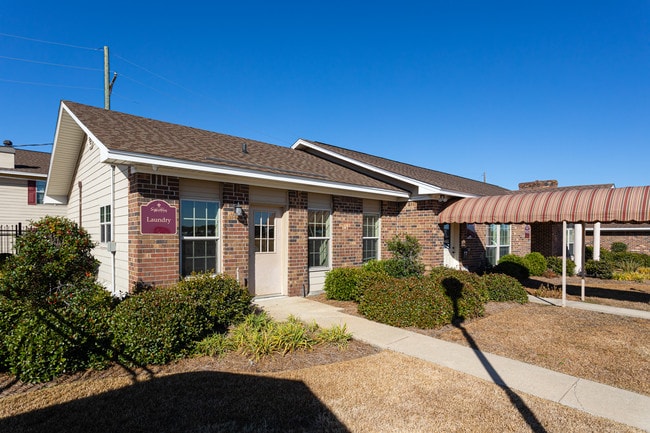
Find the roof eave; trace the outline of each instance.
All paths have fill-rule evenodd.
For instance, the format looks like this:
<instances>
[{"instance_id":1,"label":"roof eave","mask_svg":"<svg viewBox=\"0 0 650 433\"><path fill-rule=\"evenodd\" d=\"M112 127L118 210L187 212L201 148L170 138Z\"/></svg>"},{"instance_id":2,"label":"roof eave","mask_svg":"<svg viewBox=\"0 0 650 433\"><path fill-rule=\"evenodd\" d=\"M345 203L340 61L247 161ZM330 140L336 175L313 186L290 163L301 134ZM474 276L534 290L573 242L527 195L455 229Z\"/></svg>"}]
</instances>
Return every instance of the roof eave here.
<instances>
[{"instance_id":1,"label":"roof eave","mask_svg":"<svg viewBox=\"0 0 650 433\"><path fill-rule=\"evenodd\" d=\"M330 191L334 190L357 195L393 200L404 200L409 198L410 194L405 191L398 191L381 188L327 181L317 180L304 177L280 175L273 173L222 166L211 163L188 162L184 160L106 149L100 153L100 162L111 164L124 164L148 167L146 171L161 173L164 169L183 172L196 172L208 174L212 178L230 182L234 176L251 185L268 186L272 184L289 188L318 191L326 190Z\"/></svg>"}]
</instances>

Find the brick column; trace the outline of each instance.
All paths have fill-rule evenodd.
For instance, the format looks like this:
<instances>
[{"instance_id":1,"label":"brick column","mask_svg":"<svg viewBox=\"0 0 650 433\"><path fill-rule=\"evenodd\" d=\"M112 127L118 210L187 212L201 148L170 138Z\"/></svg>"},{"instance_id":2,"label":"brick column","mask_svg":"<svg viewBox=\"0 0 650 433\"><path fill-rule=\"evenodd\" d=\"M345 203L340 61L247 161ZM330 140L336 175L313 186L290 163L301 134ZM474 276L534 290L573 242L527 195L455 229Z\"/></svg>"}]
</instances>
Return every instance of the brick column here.
<instances>
[{"instance_id":1,"label":"brick column","mask_svg":"<svg viewBox=\"0 0 650 433\"><path fill-rule=\"evenodd\" d=\"M179 233L173 234L151 234L143 235L140 231L140 206L144 205L153 200L159 199L176 208L176 218L180 225L179 204L179 178L169 176L153 175L145 173L135 173L129 175L128 212L128 242L129 280L132 285L139 281L161 287L172 285L179 280L180 268L179 256L180 252Z\"/></svg>"},{"instance_id":2,"label":"brick column","mask_svg":"<svg viewBox=\"0 0 650 433\"><path fill-rule=\"evenodd\" d=\"M333 196L332 231L332 264L333 268L344 267L361 266L363 259L362 243L363 229L363 200L359 198L337 196Z\"/></svg>"},{"instance_id":3,"label":"brick column","mask_svg":"<svg viewBox=\"0 0 650 433\"><path fill-rule=\"evenodd\" d=\"M223 272L230 275L235 278L239 277L240 285L247 285L249 268L249 234L248 219L250 207L249 204L249 186L241 184L223 183L222 225L221 234L223 263L221 268ZM245 216L238 217L235 213L235 206L241 206Z\"/></svg>"},{"instance_id":4,"label":"brick column","mask_svg":"<svg viewBox=\"0 0 650 433\"><path fill-rule=\"evenodd\" d=\"M288 191L288 200L289 204L288 215L288 296L298 296L302 295L303 286L307 288L309 284L308 261L308 193L299 191Z\"/></svg>"}]
</instances>

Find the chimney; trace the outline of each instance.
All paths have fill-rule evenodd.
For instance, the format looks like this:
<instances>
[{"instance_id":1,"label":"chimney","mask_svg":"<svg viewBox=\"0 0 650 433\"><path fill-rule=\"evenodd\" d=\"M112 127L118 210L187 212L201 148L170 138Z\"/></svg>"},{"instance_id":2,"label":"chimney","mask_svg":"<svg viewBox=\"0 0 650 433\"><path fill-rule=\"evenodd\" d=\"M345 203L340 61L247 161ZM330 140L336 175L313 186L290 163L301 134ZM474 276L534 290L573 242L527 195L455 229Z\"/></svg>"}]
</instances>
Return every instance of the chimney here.
<instances>
[{"instance_id":1,"label":"chimney","mask_svg":"<svg viewBox=\"0 0 650 433\"><path fill-rule=\"evenodd\" d=\"M13 143L9 140L4 140L3 144L0 148L0 169L15 169L15 148L13 147Z\"/></svg>"},{"instance_id":2,"label":"chimney","mask_svg":"<svg viewBox=\"0 0 650 433\"><path fill-rule=\"evenodd\" d=\"M519 191L523 190L532 192L535 191L539 191L558 187L558 180L537 180L530 182L523 182L518 184Z\"/></svg>"}]
</instances>

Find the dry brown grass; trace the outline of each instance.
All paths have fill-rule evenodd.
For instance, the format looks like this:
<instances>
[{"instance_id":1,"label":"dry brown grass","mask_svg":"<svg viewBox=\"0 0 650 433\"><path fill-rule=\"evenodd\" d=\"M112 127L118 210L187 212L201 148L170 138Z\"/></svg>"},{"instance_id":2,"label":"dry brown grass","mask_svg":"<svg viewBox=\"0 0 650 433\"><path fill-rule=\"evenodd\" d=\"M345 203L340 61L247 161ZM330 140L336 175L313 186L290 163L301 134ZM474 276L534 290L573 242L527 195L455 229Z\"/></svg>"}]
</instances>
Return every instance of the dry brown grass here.
<instances>
[{"instance_id":1,"label":"dry brown grass","mask_svg":"<svg viewBox=\"0 0 650 433\"><path fill-rule=\"evenodd\" d=\"M258 432L327 431L353 432L510 431L587 432L598 431L625 432L638 430L519 392L516 403L508 391L485 381L403 355L377 349L353 341L346 352L326 348L267 358L255 364L237 354L218 359L205 357L185 360L173 364L132 371L116 366L106 371L73 375L48 384L35 386L15 383L8 376L0 377L0 432L93 432L116 431ZM480 349L638 392L650 394L650 326L646 321L583 311L538 305L489 304L487 316L463 324ZM450 326L437 330L423 331L440 338L465 344L464 338L457 328ZM356 304L327 301L355 315Z\"/></svg>"},{"instance_id":2,"label":"dry brown grass","mask_svg":"<svg viewBox=\"0 0 650 433\"><path fill-rule=\"evenodd\" d=\"M107 431L206 432L430 432L434 431L481 432L507 431L588 432L598 431L635 432L639 430L534 397L518 395L531 414L525 418L502 389L490 383L416 359L387 351L351 360L280 372L260 373L224 371L217 361L210 359L187 360L159 370L154 376L144 374L134 377L127 374L69 382L0 399L0 432L103 432Z\"/></svg>"}]
</instances>

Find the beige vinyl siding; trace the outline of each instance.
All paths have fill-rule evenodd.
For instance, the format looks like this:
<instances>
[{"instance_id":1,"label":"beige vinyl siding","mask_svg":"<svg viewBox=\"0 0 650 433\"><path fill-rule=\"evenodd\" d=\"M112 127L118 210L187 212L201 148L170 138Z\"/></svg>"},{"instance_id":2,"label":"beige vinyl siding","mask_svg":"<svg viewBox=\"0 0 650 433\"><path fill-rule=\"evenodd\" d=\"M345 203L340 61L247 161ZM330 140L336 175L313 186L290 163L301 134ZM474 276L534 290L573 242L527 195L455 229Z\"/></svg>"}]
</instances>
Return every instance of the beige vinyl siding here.
<instances>
[{"instance_id":1,"label":"beige vinyl siding","mask_svg":"<svg viewBox=\"0 0 650 433\"><path fill-rule=\"evenodd\" d=\"M90 145L87 139L82 149L77 171L73 179L68 204L68 218L78 222L81 214L81 226L88 231L96 245L92 253L100 262L98 281L108 288L112 287L113 274L112 253L107 250L107 245L100 243L100 232L99 209L103 206L111 205L111 165L99 163L99 148L95 145ZM117 165L115 169L115 186L114 207L111 211L111 221L115 235L114 240L116 244L115 263L115 286L116 292L125 293L131 287L128 278L128 167ZM79 182L81 182L81 210L80 205Z\"/></svg>"},{"instance_id":2,"label":"beige vinyl siding","mask_svg":"<svg viewBox=\"0 0 650 433\"><path fill-rule=\"evenodd\" d=\"M15 225L20 222L25 228L32 221L36 221L47 215L56 216L64 216L66 213L66 207L62 205L52 205L46 204L28 205L28 178L20 178L6 177L2 176L0 179L0 201L3 205L0 215L0 225ZM41 178L31 180L46 180Z\"/></svg>"}]
</instances>

